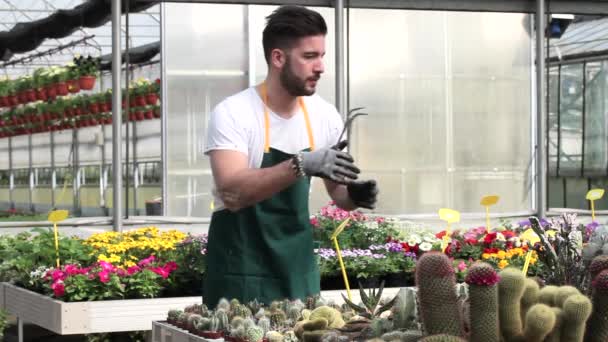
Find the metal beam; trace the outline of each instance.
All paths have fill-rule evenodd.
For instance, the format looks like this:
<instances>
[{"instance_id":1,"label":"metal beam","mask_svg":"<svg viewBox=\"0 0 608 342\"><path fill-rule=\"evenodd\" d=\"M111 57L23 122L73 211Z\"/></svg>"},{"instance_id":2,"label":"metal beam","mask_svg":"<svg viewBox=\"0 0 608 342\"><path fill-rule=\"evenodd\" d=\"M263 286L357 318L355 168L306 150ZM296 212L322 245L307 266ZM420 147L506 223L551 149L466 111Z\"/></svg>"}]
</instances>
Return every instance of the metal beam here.
<instances>
[{"instance_id":1,"label":"metal beam","mask_svg":"<svg viewBox=\"0 0 608 342\"><path fill-rule=\"evenodd\" d=\"M167 53L166 44L167 40L166 13L166 6L161 3L161 45L161 56L160 60L161 66L161 146L161 199L162 216L168 216L168 150L167 146L168 140L168 131L167 114L166 116L168 105L168 86L166 57Z\"/></svg>"},{"instance_id":2,"label":"metal beam","mask_svg":"<svg viewBox=\"0 0 608 342\"><path fill-rule=\"evenodd\" d=\"M398 9L423 10L493 12L535 13L537 7L535 0L464 0L460 1L450 0L350 0L350 8ZM551 0L551 13L588 14L595 15L608 14L608 0ZM162 0L162 2L183 3L207 3L240 4L274 5L295 4L308 6L333 7L333 0L172 0L168 1ZM156 0L139 0L143 2L147 1L151 2Z\"/></svg>"},{"instance_id":3,"label":"metal beam","mask_svg":"<svg viewBox=\"0 0 608 342\"><path fill-rule=\"evenodd\" d=\"M344 59L344 13L344 0L336 0L335 3L335 75L335 101L338 112L343 115L343 120L347 121L346 115L347 111L345 103L345 82Z\"/></svg>"},{"instance_id":4,"label":"metal beam","mask_svg":"<svg viewBox=\"0 0 608 342\"><path fill-rule=\"evenodd\" d=\"M113 229L118 232L122 232L122 135L121 128L122 124L121 101L121 63L122 65L121 56L121 0L112 0L112 30L113 34L112 41L113 46L112 53L112 86L113 90L112 95L112 110L113 122L112 126L113 152L112 158L113 166L113 175L112 179L113 187Z\"/></svg>"},{"instance_id":5,"label":"metal beam","mask_svg":"<svg viewBox=\"0 0 608 342\"><path fill-rule=\"evenodd\" d=\"M544 47L545 39L545 30L540 28L545 28L545 0L536 0L537 4L535 17L536 27L536 113L537 117L536 128L536 203L536 209L537 215L541 218L545 216L547 207L547 186L546 188L547 179L546 120L545 109L546 111L545 92L545 53Z\"/></svg>"}]
</instances>

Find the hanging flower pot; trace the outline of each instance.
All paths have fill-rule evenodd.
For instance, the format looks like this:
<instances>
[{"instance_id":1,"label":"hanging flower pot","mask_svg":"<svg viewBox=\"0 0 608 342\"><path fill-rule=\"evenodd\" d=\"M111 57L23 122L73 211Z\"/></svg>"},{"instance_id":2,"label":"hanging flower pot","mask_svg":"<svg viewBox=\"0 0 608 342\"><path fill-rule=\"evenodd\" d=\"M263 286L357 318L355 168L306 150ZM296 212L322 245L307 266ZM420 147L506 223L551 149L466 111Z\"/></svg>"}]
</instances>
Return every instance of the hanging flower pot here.
<instances>
[{"instance_id":1,"label":"hanging flower pot","mask_svg":"<svg viewBox=\"0 0 608 342\"><path fill-rule=\"evenodd\" d=\"M135 106L145 106L146 104L146 100L145 96L141 95L139 95L135 97Z\"/></svg>"},{"instance_id":2,"label":"hanging flower pot","mask_svg":"<svg viewBox=\"0 0 608 342\"><path fill-rule=\"evenodd\" d=\"M68 87L66 82L58 82L56 85L57 94L60 96L63 96L68 95Z\"/></svg>"},{"instance_id":3,"label":"hanging flower pot","mask_svg":"<svg viewBox=\"0 0 608 342\"><path fill-rule=\"evenodd\" d=\"M143 110L139 109L135 112L135 119L138 121L144 120L145 119L145 115Z\"/></svg>"},{"instance_id":4,"label":"hanging flower pot","mask_svg":"<svg viewBox=\"0 0 608 342\"><path fill-rule=\"evenodd\" d=\"M18 93L18 102L21 104L27 103L28 101L27 91L23 91Z\"/></svg>"},{"instance_id":5,"label":"hanging flower pot","mask_svg":"<svg viewBox=\"0 0 608 342\"><path fill-rule=\"evenodd\" d=\"M88 107L91 113L95 114L99 113L100 107L98 103L90 103Z\"/></svg>"},{"instance_id":6,"label":"hanging flower pot","mask_svg":"<svg viewBox=\"0 0 608 342\"><path fill-rule=\"evenodd\" d=\"M52 100L53 99L57 96L57 92L56 88L54 84L50 84L52 85L48 85L47 88L46 87L48 98L49 96Z\"/></svg>"},{"instance_id":7,"label":"hanging flower pot","mask_svg":"<svg viewBox=\"0 0 608 342\"><path fill-rule=\"evenodd\" d=\"M94 76L88 76L82 75L84 76L80 76L79 81L79 85L81 89L86 90L90 90L94 88L96 77Z\"/></svg>"},{"instance_id":8,"label":"hanging flower pot","mask_svg":"<svg viewBox=\"0 0 608 342\"><path fill-rule=\"evenodd\" d=\"M47 91L46 89L41 87L36 90L36 98L39 100L43 101L47 101L48 98Z\"/></svg>"},{"instance_id":9,"label":"hanging flower pot","mask_svg":"<svg viewBox=\"0 0 608 342\"><path fill-rule=\"evenodd\" d=\"M153 119L155 118L154 113L154 111L152 109L148 109L145 113L145 118L148 119Z\"/></svg>"},{"instance_id":10,"label":"hanging flower pot","mask_svg":"<svg viewBox=\"0 0 608 342\"><path fill-rule=\"evenodd\" d=\"M77 93L81 90L80 89L79 79L71 79L66 81L67 86L70 93Z\"/></svg>"},{"instance_id":11,"label":"hanging flower pot","mask_svg":"<svg viewBox=\"0 0 608 342\"><path fill-rule=\"evenodd\" d=\"M103 112L107 112L110 111L111 103L109 106L108 103L101 102L103 103L99 103L99 111Z\"/></svg>"},{"instance_id":12,"label":"hanging flower pot","mask_svg":"<svg viewBox=\"0 0 608 342\"><path fill-rule=\"evenodd\" d=\"M160 118L161 116L161 112L160 107L155 107L153 111L154 117L156 118Z\"/></svg>"},{"instance_id":13,"label":"hanging flower pot","mask_svg":"<svg viewBox=\"0 0 608 342\"><path fill-rule=\"evenodd\" d=\"M37 98L36 91L33 89L28 89L27 91L26 89L27 102L33 102L37 100Z\"/></svg>"},{"instance_id":14,"label":"hanging flower pot","mask_svg":"<svg viewBox=\"0 0 608 342\"><path fill-rule=\"evenodd\" d=\"M11 106L15 106L19 104L18 98L17 96L13 94L8 97L10 107Z\"/></svg>"},{"instance_id":15,"label":"hanging flower pot","mask_svg":"<svg viewBox=\"0 0 608 342\"><path fill-rule=\"evenodd\" d=\"M148 105L156 105L156 104L158 100L158 95L155 93L148 93L145 98Z\"/></svg>"},{"instance_id":16,"label":"hanging flower pot","mask_svg":"<svg viewBox=\"0 0 608 342\"><path fill-rule=\"evenodd\" d=\"M9 97L7 96L1 96L0 99L0 106L5 107L5 106L9 106L10 105L9 102Z\"/></svg>"}]
</instances>

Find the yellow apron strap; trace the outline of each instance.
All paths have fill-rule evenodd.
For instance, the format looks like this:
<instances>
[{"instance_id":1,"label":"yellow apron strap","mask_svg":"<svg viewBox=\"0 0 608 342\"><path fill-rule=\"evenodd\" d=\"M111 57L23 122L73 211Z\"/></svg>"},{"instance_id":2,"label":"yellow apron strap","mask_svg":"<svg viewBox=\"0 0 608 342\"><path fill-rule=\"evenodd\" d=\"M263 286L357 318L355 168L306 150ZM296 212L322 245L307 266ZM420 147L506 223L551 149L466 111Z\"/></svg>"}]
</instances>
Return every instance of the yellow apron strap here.
<instances>
[{"instance_id":1,"label":"yellow apron strap","mask_svg":"<svg viewBox=\"0 0 608 342\"><path fill-rule=\"evenodd\" d=\"M269 154L270 148L270 128L268 106L267 108L268 99L266 87L265 83L262 83L261 88L261 93L264 104L265 136L264 152ZM303 100L301 96L298 99L299 104L304 115L309 142L309 146L311 151L315 149L314 137L313 134L307 109Z\"/></svg>"}]
</instances>

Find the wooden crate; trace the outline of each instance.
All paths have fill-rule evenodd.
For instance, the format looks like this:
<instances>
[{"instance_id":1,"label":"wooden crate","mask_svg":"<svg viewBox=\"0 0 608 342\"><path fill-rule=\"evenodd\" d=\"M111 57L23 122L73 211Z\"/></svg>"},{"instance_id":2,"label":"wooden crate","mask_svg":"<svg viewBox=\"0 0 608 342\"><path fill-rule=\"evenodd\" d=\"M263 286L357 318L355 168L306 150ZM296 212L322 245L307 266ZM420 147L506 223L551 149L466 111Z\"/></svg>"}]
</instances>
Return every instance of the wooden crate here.
<instances>
[{"instance_id":1,"label":"wooden crate","mask_svg":"<svg viewBox=\"0 0 608 342\"><path fill-rule=\"evenodd\" d=\"M166 319L167 312L172 309L182 309L189 305L202 302L202 297L181 297L146 299L113 300L82 302L63 302L4 282L4 307L11 314L26 322L32 323L61 335L148 330L152 330L152 322Z\"/></svg>"}]
</instances>

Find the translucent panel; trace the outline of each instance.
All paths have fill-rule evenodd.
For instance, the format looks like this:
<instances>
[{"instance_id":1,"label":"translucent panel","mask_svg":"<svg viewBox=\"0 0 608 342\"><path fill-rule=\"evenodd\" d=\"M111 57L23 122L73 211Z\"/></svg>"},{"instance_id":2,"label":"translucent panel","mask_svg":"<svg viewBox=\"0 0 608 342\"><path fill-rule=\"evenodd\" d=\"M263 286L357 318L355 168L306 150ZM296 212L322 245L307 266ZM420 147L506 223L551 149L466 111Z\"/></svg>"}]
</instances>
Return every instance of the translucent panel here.
<instances>
[{"instance_id":1,"label":"translucent panel","mask_svg":"<svg viewBox=\"0 0 608 342\"><path fill-rule=\"evenodd\" d=\"M479 199L484 195L495 192L501 196L500 211L509 212L530 210L531 110L531 57L528 15L514 14L439 12L351 9L350 60L350 107L366 107L369 116L357 120L350 139L353 153L363 172L363 177L376 177L382 193L377 211L388 214L436 213L437 208L448 206L465 212L480 212ZM383 51L381 63L378 63L378 51Z\"/></svg>"},{"instance_id":2,"label":"translucent panel","mask_svg":"<svg viewBox=\"0 0 608 342\"><path fill-rule=\"evenodd\" d=\"M28 135L20 135L12 137L12 160L14 169L21 168L29 168L28 141Z\"/></svg>"},{"instance_id":3,"label":"translucent panel","mask_svg":"<svg viewBox=\"0 0 608 342\"><path fill-rule=\"evenodd\" d=\"M0 170L8 170L10 165L9 164L9 156L8 143L9 139L5 138L1 138L3 139L0 139Z\"/></svg>"},{"instance_id":4,"label":"translucent panel","mask_svg":"<svg viewBox=\"0 0 608 342\"><path fill-rule=\"evenodd\" d=\"M583 68L582 64L574 64L561 66L559 106L559 122L558 151L559 156L557 167L559 175L565 175L580 174L582 164L582 126L583 92Z\"/></svg>"},{"instance_id":5,"label":"translucent panel","mask_svg":"<svg viewBox=\"0 0 608 342\"><path fill-rule=\"evenodd\" d=\"M210 216L212 199L211 190L212 179L207 157L202 154L205 141L208 113L222 99L247 87L247 78L246 74L248 53L246 32L245 7L240 5L178 4L166 4L165 26L167 30L163 48L166 52L166 78L168 93L167 100L167 143L168 191L167 213L171 216Z\"/></svg>"},{"instance_id":6,"label":"translucent panel","mask_svg":"<svg viewBox=\"0 0 608 342\"><path fill-rule=\"evenodd\" d=\"M587 179L569 177L565 179L565 207L571 209L589 209L589 201L586 200L585 196L589 188Z\"/></svg>"},{"instance_id":7,"label":"translucent panel","mask_svg":"<svg viewBox=\"0 0 608 342\"><path fill-rule=\"evenodd\" d=\"M83 127L77 130L78 141L79 161L80 165L88 165L98 163L101 159L101 145L103 141L103 134L101 126L91 126L89 127Z\"/></svg>"},{"instance_id":8,"label":"translucent panel","mask_svg":"<svg viewBox=\"0 0 608 342\"><path fill-rule=\"evenodd\" d=\"M32 134L32 167L50 166L51 162L50 133L39 133L37 134Z\"/></svg>"},{"instance_id":9,"label":"translucent panel","mask_svg":"<svg viewBox=\"0 0 608 342\"><path fill-rule=\"evenodd\" d=\"M565 208L565 199L564 195L565 187L565 178L555 177L549 177L547 182L548 186L548 208L552 209L555 208Z\"/></svg>"},{"instance_id":10,"label":"translucent panel","mask_svg":"<svg viewBox=\"0 0 608 342\"><path fill-rule=\"evenodd\" d=\"M608 89L608 62L587 63L586 90L585 129L584 142L584 165L585 173L590 174L605 174L608 169L607 161L608 151L608 139L606 138L608 133L608 121L606 116L607 102L607 98L606 93Z\"/></svg>"},{"instance_id":11,"label":"translucent panel","mask_svg":"<svg viewBox=\"0 0 608 342\"><path fill-rule=\"evenodd\" d=\"M549 71L548 93L549 101L547 110L548 120L547 118L548 144L548 174L555 176L557 175L558 135L558 115L559 73L559 67L552 67ZM550 187L548 191L552 191Z\"/></svg>"}]
</instances>

